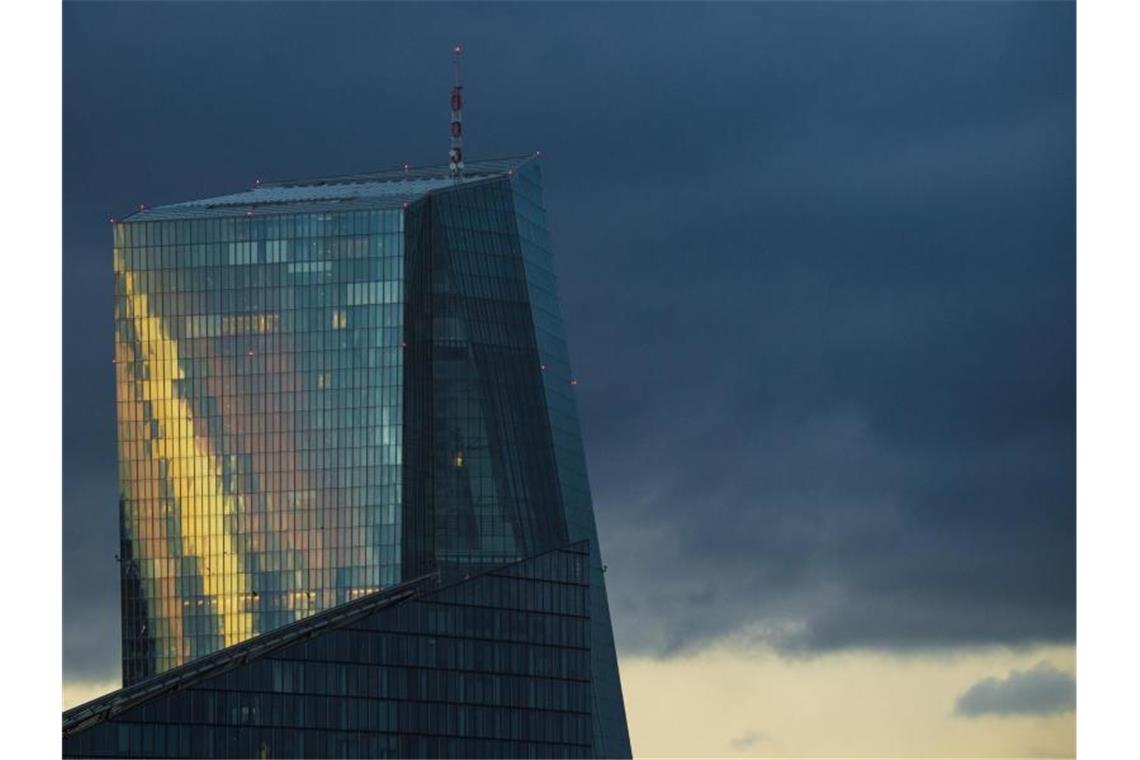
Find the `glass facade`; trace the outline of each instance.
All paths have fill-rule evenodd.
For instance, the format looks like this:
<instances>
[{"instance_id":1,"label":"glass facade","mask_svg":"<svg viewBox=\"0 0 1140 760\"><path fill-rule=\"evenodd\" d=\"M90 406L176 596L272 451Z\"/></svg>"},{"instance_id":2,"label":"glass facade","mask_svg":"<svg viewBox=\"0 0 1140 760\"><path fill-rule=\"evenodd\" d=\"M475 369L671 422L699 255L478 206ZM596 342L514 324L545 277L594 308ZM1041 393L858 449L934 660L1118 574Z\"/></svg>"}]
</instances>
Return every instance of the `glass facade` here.
<instances>
[{"instance_id":1,"label":"glass facade","mask_svg":"<svg viewBox=\"0 0 1140 760\"><path fill-rule=\"evenodd\" d=\"M432 425L408 429L406 481L408 513L405 568L409 576L452 563L493 563L540 552L575 539L598 543L573 389L574 385L561 319L537 161L527 161L503 176L473 185L437 190L411 206L406 221L408 270L406 316L409 344L406 395L409 418L432 420ZM625 757L631 754L600 554L595 548L590 564L592 585L596 748L600 757ZM414 523L410 513L426 516L427 524Z\"/></svg>"},{"instance_id":2,"label":"glass facade","mask_svg":"<svg viewBox=\"0 0 1140 760\"><path fill-rule=\"evenodd\" d=\"M63 756L102 757L585 757L592 756L588 547L582 543L499 568L358 619L305 640L285 644L269 653L186 685L156 689L156 695L109 718L66 734L63 741Z\"/></svg>"},{"instance_id":3,"label":"glass facade","mask_svg":"<svg viewBox=\"0 0 1140 760\"><path fill-rule=\"evenodd\" d=\"M588 693L592 755L610 757L631 755L601 561L545 218L538 161L528 158L469 164L462 182L449 177L446 167L262 185L243 193L145 210L114 226L116 347L122 537L123 675L128 685L427 572L455 580L583 541L588 548Z\"/></svg>"},{"instance_id":4,"label":"glass facade","mask_svg":"<svg viewBox=\"0 0 1140 760\"><path fill-rule=\"evenodd\" d=\"M569 540L586 541L591 549L590 566L591 583L592 673L594 688L594 744L599 757L631 757L631 750L593 507L574 391L577 382L572 373L557 293L557 286L543 201L541 170L537 161L523 163L512 175L512 197L518 244L526 276L528 299L533 317L536 347L542 373L546 412Z\"/></svg>"},{"instance_id":5,"label":"glass facade","mask_svg":"<svg viewBox=\"0 0 1140 760\"><path fill-rule=\"evenodd\" d=\"M543 386L525 270L519 248L509 177L434 192L410 207L408 225L417 231L408 244L409 285L407 307L408 339L413 348L407 375L410 415L431 422L407 444L410 461L417 464L407 470L409 496L429 515L430 524L413 528L422 542L406 567L409 574L443 565L492 565L524 557L565 544L568 540Z\"/></svg>"},{"instance_id":6,"label":"glass facade","mask_svg":"<svg viewBox=\"0 0 1140 760\"><path fill-rule=\"evenodd\" d=\"M400 209L126 223L115 227L116 361L121 491L124 680L127 684L394 582L399 579L402 427L403 217Z\"/></svg>"}]
</instances>

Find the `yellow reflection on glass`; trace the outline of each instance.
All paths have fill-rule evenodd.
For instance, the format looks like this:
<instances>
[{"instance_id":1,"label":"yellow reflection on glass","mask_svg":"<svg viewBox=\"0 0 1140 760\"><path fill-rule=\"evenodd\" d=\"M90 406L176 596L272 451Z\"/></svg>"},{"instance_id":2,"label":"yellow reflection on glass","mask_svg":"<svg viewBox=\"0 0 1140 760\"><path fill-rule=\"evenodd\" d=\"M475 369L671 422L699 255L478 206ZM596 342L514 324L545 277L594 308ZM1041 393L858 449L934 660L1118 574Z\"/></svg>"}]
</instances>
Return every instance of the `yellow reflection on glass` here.
<instances>
[{"instance_id":1,"label":"yellow reflection on glass","mask_svg":"<svg viewBox=\"0 0 1140 760\"><path fill-rule=\"evenodd\" d=\"M125 272L123 278L128 314L142 349L145 374L137 383L141 391L139 401L148 403L158 428L148 447L151 461L157 470L164 470L174 501L183 554L197 559L201 570L202 589L219 618L225 646L235 644L253 635L252 616L246 607L250 592L238 545L228 526L231 516L238 512L234 497L226 493L222 480L222 462L210 452L206 436L196 436L193 413L189 403L178 394L175 383L182 375L178 343L167 336L159 318L152 315L147 295L136 290L133 272ZM166 521L157 518L152 521L159 526Z\"/></svg>"}]
</instances>

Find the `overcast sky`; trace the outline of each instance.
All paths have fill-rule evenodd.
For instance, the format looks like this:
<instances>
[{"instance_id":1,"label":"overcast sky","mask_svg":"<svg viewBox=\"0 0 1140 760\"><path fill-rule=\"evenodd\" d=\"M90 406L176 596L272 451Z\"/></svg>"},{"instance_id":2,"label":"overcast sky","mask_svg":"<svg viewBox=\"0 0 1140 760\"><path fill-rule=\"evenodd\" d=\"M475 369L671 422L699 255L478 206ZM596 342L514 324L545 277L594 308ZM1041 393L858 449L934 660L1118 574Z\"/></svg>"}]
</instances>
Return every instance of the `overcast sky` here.
<instances>
[{"instance_id":1,"label":"overcast sky","mask_svg":"<svg viewBox=\"0 0 1140 760\"><path fill-rule=\"evenodd\" d=\"M946 726L1031 725L1001 695L1032 692L1032 704L1062 705L1041 720L1039 745L1010 744L1019 753L1067 751L1071 740L1071 650L1075 628L1075 86L1073 4L1016 2L669 5L65 4L64 36L64 675L69 684L104 684L118 678L117 498L113 403L110 217L138 207L242 190L256 179L356 172L447 160L451 44L464 43L465 151L470 160L542 150L546 201L627 697L718 652L770 657L773 668L811 662L833 686L851 667L921 660L964 688L943 697ZM758 717L705 753L754 754L816 751ZM632 705L634 750L654 749L653 716ZM902 682L888 700L909 700Z\"/></svg>"}]
</instances>

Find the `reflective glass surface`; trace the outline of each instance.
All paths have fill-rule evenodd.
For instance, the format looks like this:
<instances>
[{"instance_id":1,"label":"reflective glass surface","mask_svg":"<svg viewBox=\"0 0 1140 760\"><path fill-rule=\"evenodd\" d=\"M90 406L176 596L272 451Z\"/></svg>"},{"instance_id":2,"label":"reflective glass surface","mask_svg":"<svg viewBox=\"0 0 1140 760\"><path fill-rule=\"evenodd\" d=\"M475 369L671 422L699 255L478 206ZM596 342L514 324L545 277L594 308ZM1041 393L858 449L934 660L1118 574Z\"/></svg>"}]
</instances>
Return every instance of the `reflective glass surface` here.
<instances>
[{"instance_id":1,"label":"reflective glass surface","mask_svg":"<svg viewBox=\"0 0 1140 760\"><path fill-rule=\"evenodd\" d=\"M401 436L402 430L403 215L397 209L128 223L115 226L116 363L122 535L124 681L128 683L397 581L400 573Z\"/></svg>"},{"instance_id":2,"label":"reflective glass surface","mask_svg":"<svg viewBox=\"0 0 1140 760\"><path fill-rule=\"evenodd\" d=\"M571 369L557 292L557 285L543 199L540 163L533 161L522 164L512 175L512 200L534 329L537 354L541 368L546 410L569 541L588 541L592 554L590 559L592 620L595 753L602 757L630 757L631 751L600 550L574 391L577 383Z\"/></svg>"},{"instance_id":3,"label":"reflective glass surface","mask_svg":"<svg viewBox=\"0 0 1140 760\"><path fill-rule=\"evenodd\" d=\"M416 528L426 539L421 566L496 564L532 555L566 543L567 535L559 481L543 389L543 369L535 343L535 331L508 176L434 192L409 209L409 275L407 319L410 346L407 381L410 415L431 422L426 431L407 431L417 438L408 441L409 467L406 480L410 498L429 513L428 524Z\"/></svg>"},{"instance_id":4,"label":"reflective glass surface","mask_svg":"<svg viewBox=\"0 0 1140 760\"><path fill-rule=\"evenodd\" d=\"M64 737L64 756L129 757L590 757L591 729L588 547L580 544L497 569L276 650L217 675L158 693L142 704Z\"/></svg>"},{"instance_id":5,"label":"reflective glass surface","mask_svg":"<svg viewBox=\"0 0 1140 760\"><path fill-rule=\"evenodd\" d=\"M598 541L543 204L541 173L534 158L488 162L480 175L457 183L431 169L281 183L230 196L149 209L114 227L116 359L122 536L123 672L127 685L400 581L437 570L453 580L585 540L589 552L588 695L594 756L629 756L630 750Z\"/></svg>"}]
</instances>

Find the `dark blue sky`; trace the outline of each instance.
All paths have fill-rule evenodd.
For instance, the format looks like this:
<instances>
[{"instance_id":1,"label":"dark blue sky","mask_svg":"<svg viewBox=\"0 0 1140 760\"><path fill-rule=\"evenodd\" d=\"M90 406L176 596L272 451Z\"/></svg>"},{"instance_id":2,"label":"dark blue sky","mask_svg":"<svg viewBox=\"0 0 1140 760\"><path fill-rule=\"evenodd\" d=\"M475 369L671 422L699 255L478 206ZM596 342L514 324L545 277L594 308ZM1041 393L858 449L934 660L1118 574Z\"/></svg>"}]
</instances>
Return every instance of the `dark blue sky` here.
<instances>
[{"instance_id":1,"label":"dark blue sky","mask_svg":"<svg viewBox=\"0 0 1140 760\"><path fill-rule=\"evenodd\" d=\"M465 153L473 159L543 150L546 197L620 652L664 654L696 648L727 636L805 654L851 647L898 650L984 643L1070 642L1075 630L1075 10L1071 3L671 4L667 5L64 4L64 665L67 678L113 677L118 668L117 533L109 218L136 207L240 190L256 179L355 172L446 160L451 44L465 45Z\"/></svg>"}]
</instances>

